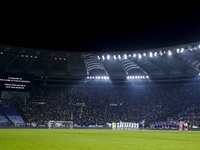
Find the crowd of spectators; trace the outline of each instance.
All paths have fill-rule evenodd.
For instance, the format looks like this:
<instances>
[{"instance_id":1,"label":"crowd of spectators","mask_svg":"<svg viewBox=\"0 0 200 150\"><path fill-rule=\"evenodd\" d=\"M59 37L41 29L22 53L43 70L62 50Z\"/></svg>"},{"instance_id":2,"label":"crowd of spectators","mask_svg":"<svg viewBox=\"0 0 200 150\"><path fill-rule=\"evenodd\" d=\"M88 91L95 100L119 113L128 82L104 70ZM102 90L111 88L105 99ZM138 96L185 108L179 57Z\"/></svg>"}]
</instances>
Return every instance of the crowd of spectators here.
<instances>
[{"instance_id":1,"label":"crowd of spectators","mask_svg":"<svg viewBox=\"0 0 200 150\"><path fill-rule=\"evenodd\" d=\"M199 111L200 109L199 105L200 95L200 87L197 83L193 85L176 85L154 86L84 86L53 87L46 87L34 88L30 95L29 99L20 101L22 107L25 113L32 123L39 125L45 125L49 120L64 121L72 120L75 124L88 126L93 124L104 125L108 122L116 122L120 121L135 122L139 122L145 119L147 121L159 120L159 118L165 115L174 116L179 113L176 111L182 111L183 106L188 107L188 110L179 117L183 117L187 114L188 118L187 121L191 121L190 119L200 120L200 115ZM198 107L195 105L198 104Z\"/></svg>"}]
</instances>

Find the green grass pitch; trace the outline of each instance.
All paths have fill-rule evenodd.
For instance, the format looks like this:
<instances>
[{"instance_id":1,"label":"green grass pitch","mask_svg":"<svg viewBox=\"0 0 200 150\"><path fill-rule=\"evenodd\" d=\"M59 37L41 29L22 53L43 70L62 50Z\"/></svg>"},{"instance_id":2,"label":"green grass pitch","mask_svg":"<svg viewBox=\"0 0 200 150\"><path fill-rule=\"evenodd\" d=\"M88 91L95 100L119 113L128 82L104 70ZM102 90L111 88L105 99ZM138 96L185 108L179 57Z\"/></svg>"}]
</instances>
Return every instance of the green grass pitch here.
<instances>
[{"instance_id":1,"label":"green grass pitch","mask_svg":"<svg viewBox=\"0 0 200 150\"><path fill-rule=\"evenodd\" d=\"M82 129L72 129L74 130L66 129L11 129L0 129L0 150L134 150L132 149L141 150L150 149L161 150L165 149L168 150L200 150L200 131L189 131L185 132L175 131L154 131L140 130L136 131L118 130L102 130L88 129L90 130Z\"/></svg>"}]
</instances>

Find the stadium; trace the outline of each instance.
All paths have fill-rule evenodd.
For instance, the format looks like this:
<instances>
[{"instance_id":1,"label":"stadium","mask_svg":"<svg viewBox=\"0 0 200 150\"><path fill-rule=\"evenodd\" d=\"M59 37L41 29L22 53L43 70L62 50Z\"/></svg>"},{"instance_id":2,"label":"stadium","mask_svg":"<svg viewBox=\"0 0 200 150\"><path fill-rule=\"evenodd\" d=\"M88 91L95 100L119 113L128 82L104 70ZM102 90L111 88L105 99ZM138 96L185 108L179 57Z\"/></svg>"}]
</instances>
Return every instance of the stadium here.
<instances>
[{"instance_id":1,"label":"stadium","mask_svg":"<svg viewBox=\"0 0 200 150\"><path fill-rule=\"evenodd\" d=\"M99 143L94 139L99 140L101 150L106 142L110 147L111 145L102 139L107 138L113 138L115 144L119 140L127 143L131 139L136 139L141 138L145 135L151 139L151 136L159 141L163 134L167 136L175 136L175 143L183 139L191 142L187 143L195 149L199 146L199 133L200 121L200 97L199 93L200 87L200 43L196 42L183 45L141 51L105 52L85 52L81 53L33 49L1 45L0 58L1 60L0 65L1 73L0 78L1 100L0 112L1 142L8 142L10 138L24 137L33 138L38 134L42 134L41 138L47 138L52 132L61 144L64 142L63 136L74 144L68 146L75 146L75 141L68 139L67 137L74 139L87 135L82 140L78 139L79 145L77 149L83 148L86 141L85 149L92 149L91 146ZM174 132L179 130L179 121L181 121L188 124L188 131L180 132ZM151 145L145 137L144 138L148 145L156 149L159 145ZM137 128L132 126L133 122L137 124ZM7 148L1 144L2 150ZM51 144L44 140L45 145ZM28 132L30 132L30 137L26 137ZM89 136L94 138L93 143ZM13 143L9 149L13 146L18 146ZM25 147L30 147L28 143ZM118 139L115 138L117 133ZM141 145L138 140L137 144ZM111 125L115 122L115 126ZM172 148L176 147L176 143Z\"/></svg>"},{"instance_id":2,"label":"stadium","mask_svg":"<svg viewBox=\"0 0 200 150\"><path fill-rule=\"evenodd\" d=\"M144 7L139 11L135 9L136 5L128 12L122 11L121 7L109 14L102 6L97 15L93 10L86 14L86 8L80 13L75 14L78 8L68 12L61 20L66 22L55 21L50 15L50 22L44 25L43 21L33 20L38 17L26 16L24 25L20 20L18 15L16 22L9 17L11 28L7 29L2 27L0 39L0 150L94 150L118 150L171 149L199 150L200 144L200 42L199 13L190 11L188 6L184 8L179 6L172 15L168 14L173 11L171 6L164 11L164 7L155 7L155 14L152 7L144 13ZM41 19L46 21L47 14ZM2 26L7 22L2 19ZM27 23L28 17L32 23ZM167 15L161 14L166 11ZM56 27L51 23L56 23ZM106 12L104 16L102 11Z\"/></svg>"}]
</instances>

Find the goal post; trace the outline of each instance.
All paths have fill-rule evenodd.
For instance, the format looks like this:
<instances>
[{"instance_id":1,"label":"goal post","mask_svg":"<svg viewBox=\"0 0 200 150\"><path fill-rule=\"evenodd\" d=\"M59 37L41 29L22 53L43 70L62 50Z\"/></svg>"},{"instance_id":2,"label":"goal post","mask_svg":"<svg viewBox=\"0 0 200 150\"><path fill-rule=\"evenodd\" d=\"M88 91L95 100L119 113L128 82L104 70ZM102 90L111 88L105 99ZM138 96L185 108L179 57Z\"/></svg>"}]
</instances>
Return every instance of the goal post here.
<instances>
[{"instance_id":1,"label":"goal post","mask_svg":"<svg viewBox=\"0 0 200 150\"><path fill-rule=\"evenodd\" d=\"M73 121L49 121L48 124L48 128L51 129L73 129Z\"/></svg>"}]
</instances>

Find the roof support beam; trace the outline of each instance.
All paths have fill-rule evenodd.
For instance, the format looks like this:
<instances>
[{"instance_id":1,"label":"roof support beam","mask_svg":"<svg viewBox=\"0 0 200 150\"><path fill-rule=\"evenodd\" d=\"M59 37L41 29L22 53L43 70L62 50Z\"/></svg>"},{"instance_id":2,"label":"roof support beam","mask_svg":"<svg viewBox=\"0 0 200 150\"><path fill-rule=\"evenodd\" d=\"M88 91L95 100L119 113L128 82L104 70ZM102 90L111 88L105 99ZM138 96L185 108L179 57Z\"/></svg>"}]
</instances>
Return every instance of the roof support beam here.
<instances>
[{"instance_id":1,"label":"roof support beam","mask_svg":"<svg viewBox=\"0 0 200 150\"><path fill-rule=\"evenodd\" d=\"M198 71L200 71L200 70L186 61L175 55L174 57L175 57L181 61L194 69Z\"/></svg>"},{"instance_id":2,"label":"roof support beam","mask_svg":"<svg viewBox=\"0 0 200 150\"><path fill-rule=\"evenodd\" d=\"M145 70L141 65L138 64L140 63L135 62L137 61L132 60L134 63L138 65L141 70L144 74L148 75L148 74Z\"/></svg>"}]
</instances>

